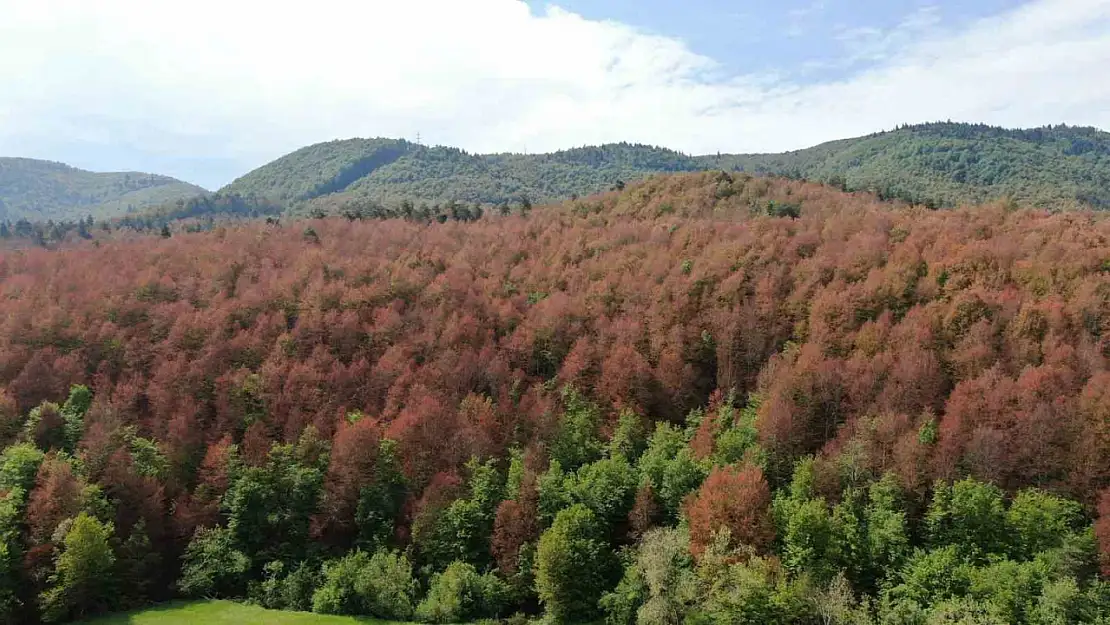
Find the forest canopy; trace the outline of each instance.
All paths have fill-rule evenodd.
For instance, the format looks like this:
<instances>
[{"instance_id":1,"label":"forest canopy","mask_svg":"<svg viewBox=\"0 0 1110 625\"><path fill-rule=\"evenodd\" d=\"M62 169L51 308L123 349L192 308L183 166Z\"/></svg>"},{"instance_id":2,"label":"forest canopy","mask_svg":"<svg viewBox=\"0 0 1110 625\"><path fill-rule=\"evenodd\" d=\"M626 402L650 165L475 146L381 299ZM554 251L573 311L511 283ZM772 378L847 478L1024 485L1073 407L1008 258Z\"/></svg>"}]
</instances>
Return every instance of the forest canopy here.
<instances>
[{"instance_id":1,"label":"forest canopy","mask_svg":"<svg viewBox=\"0 0 1110 625\"><path fill-rule=\"evenodd\" d=\"M0 620L13 623L60 622L176 597L224 597L277 608L439 623L539 616L564 623L1107 623L1110 610L1110 222L1099 213L1022 210L1007 202L943 211L895 204L821 184L717 171L656 177L617 190L522 214L488 212L471 219L321 219L233 224L207 232L122 236L0 253L0 444Z\"/></svg>"},{"instance_id":2,"label":"forest canopy","mask_svg":"<svg viewBox=\"0 0 1110 625\"><path fill-rule=\"evenodd\" d=\"M559 201L605 191L660 173L723 170L783 176L825 182L848 191L871 191L883 197L940 208L1005 199L1027 206L1056 209L1110 207L1110 135L1097 129L1060 126L1016 131L974 124L939 123L900 127L892 131L827 143L803 150L779 154L725 154L693 156L659 147L624 143L572 149L546 154L471 154L453 147L429 147L401 140L355 139L317 144L297 150L247 174L225 187L224 192L265 197L284 204L294 213L307 215L381 206L394 209L402 202L441 204L448 202L490 205Z\"/></svg>"}]
</instances>

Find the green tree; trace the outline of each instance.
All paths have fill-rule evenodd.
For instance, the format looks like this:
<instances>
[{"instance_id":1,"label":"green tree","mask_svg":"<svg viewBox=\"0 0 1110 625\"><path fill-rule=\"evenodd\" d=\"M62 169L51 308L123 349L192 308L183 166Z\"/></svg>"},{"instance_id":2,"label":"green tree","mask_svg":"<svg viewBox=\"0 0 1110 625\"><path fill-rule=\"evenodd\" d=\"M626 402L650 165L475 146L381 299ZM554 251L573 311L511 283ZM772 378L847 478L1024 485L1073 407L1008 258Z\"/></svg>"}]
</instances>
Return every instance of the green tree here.
<instances>
[{"instance_id":1,"label":"green tree","mask_svg":"<svg viewBox=\"0 0 1110 625\"><path fill-rule=\"evenodd\" d=\"M604 538L604 531L595 514L582 504L576 504L559 512L550 528L541 536L536 556L536 587L537 593L549 616L557 623L588 621L598 616L598 602L603 592L610 587L617 563L613 554Z\"/></svg>"},{"instance_id":2,"label":"green tree","mask_svg":"<svg viewBox=\"0 0 1110 625\"><path fill-rule=\"evenodd\" d=\"M264 607L277 610L308 611L312 610L312 598L319 581L319 568L307 562L301 562L295 567L288 567L280 561L274 561L266 564L263 570L264 577L261 583L254 585L251 593L252 599Z\"/></svg>"},{"instance_id":3,"label":"green tree","mask_svg":"<svg viewBox=\"0 0 1110 625\"><path fill-rule=\"evenodd\" d=\"M92 403L93 397L89 388L83 385L75 385L71 387L69 395L61 410L65 426L66 448L71 451L75 449L84 433L84 419Z\"/></svg>"},{"instance_id":4,"label":"green tree","mask_svg":"<svg viewBox=\"0 0 1110 625\"><path fill-rule=\"evenodd\" d=\"M135 472L140 476L160 479L165 479L169 469L169 462L155 440L135 436L130 441L130 451Z\"/></svg>"},{"instance_id":5,"label":"green tree","mask_svg":"<svg viewBox=\"0 0 1110 625\"><path fill-rule=\"evenodd\" d=\"M910 539L905 511L903 505L901 488L895 475L889 473L869 487L867 507L865 511L866 535L866 560L856 573L857 581L870 590L876 589L883 580L898 573L910 552Z\"/></svg>"},{"instance_id":6,"label":"green tree","mask_svg":"<svg viewBox=\"0 0 1110 625\"><path fill-rule=\"evenodd\" d=\"M803 584L792 581L776 560L733 550L729 546L733 540L724 529L714 539L699 562L697 571L702 599L684 622L692 624L731 623L749 625L790 625L812 621L814 617L812 603Z\"/></svg>"},{"instance_id":7,"label":"green tree","mask_svg":"<svg viewBox=\"0 0 1110 625\"><path fill-rule=\"evenodd\" d=\"M469 563L457 561L452 563L442 572L433 576L427 595L416 608L415 615L418 620L433 623L457 623L482 618L497 618L507 604L510 592L508 586L492 573L481 574Z\"/></svg>"},{"instance_id":8,"label":"green tree","mask_svg":"<svg viewBox=\"0 0 1110 625\"><path fill-rule=\"evenodd\" d=\"M910 558L900 576L900 582L889 591L888 602L894 604L905 602L919 606L928 606L940 601L961 597L966 594L971 584L972 566L968 564L958 545L947 545L931 551L919 551Z\"/></svg>"},{"instance_id":9,"label":"green tree","mask_svg":"<svg viewBox=\"0 0 1110 625\"><path fill-rule=\"evenodd\" d=\"M1028 615L1036 604L1047 577L1047 571L1032 563L1020 563L1009 560L1004 560L971 570L969 596L982 605L987 606L990 613L1002 622L1011 623L1026 623Z\"/></svg>"},{"instance_id":10,"label":"green tree","mask_svg":"<svg viewBox=\"0 0 1110 625\"><path fill-rule=\"evenodd\" d=\"M708 468L695 459L684 434L669 424L664 422L658 424L649 441L647 449L639 459L638 466L641 478L650 482L661 504L667 520L672 522L677 520L679 509L684 498L699 487L708 474Z\"/></svg>"},{"instance_id":11,"label":"green tree","mask_svg":"<svg viewBox=\"0 0 1110 625\"><path fill-rule=\"evenodd\" d=\"M504 479L491 460L483 464L474 458L467 463L468 481L468 495L455 500L442 511L433 511L431 516L418 518L413 527L413 542L419 549L422 561L432 570L441 570L454 561L468 562L484 568L491 563L489 545L498 504L504 498L505 488Z\"/></svg>"},{"instance_id":12,"label":"green tree","mask_svg":"<svg viewBox=\"0 0 1110 625\"><path fill-rule=\"evenodd\" d=\"M626 519L632 507L639 479L634 469L623 456L604 459L584 466L579 470L574 483L574 499L587 506L607 528L612 528Z\"/></svg>"},{"instance_id":13,"label":"green tree","mask_svg":"<svg viewBox=\"0 0 1110 625\"><path fill-rule=\"evenodd\" d=\"M958 545L961 552L974 559L980 559L992 554L1003 554L1007 552L1007 521L1002 491L997 487L968 478L950 485L940 482L935 485L933 499L927 511L925 520L931 546Z\"/></svg>"},{"instance_id":14,"label":"green tree","mask_svg":"<svg viewBox=\"0 0 1110 625\"><path fill-rule=\"evenodd\" d=\"M818 498L800 500L789 497L775 499L774 512L782 542L782 560L785 567L794 574L810 573L820 585L829 583L837 571L838 533L825 500Z\"/></svg>"},{"instance_id":15,"label":"green tree","mask_svg":"<svg viewBox=\"0 0 1110 625\"><path fill-rule=\"evenodd\" d=\"M120 547L117 563L120 594L121 607L134 608L145 604L155 596L156 584L164 576L160 554L153 548L147 532L145 520L141 519L133 526L130 534Z\"/></svg>"},{"instance_id":16,"label":"green tree","mask_svg":"<svg viewBox=\"0 0 1110 625\"><path fill-rule=\"evenodd\" d=\"M394 532L394 523L401 511L406 496L406 484L398 455L396 440L382 439L375 458L373 480L363 484L360 489L355 512L355 522L358 529L356 546L372 552L389 544Z\"/></svg>"},{"instance_id":17,"label":"green tree","mask_svg":"<svg viewBox=\"0 0 1110 625\"><path fill-rule=\"evenodd\" d=\"M0 455L0 490L20 489L25 492L29 492L34 486L39 468L45 456L43 452L31 443L20 443L7 447Z\"/></svg>"},{"instance_id":18,"label":"green tree","mask_svg":"<svg viewBox=\"0 0 1110 625\"><path fill-rule=\"evenodd\" d=\"M638 611L648 596L648 588L642 573L633 556L632 561L628 562L624 569L624 573L617 585L612 591L605 593L599 601L599 606L605 614L605 625L636 625Z\"/></svg>"},{"instance_id":19,"label":"green tree","mask_svg":"<svg viewBox=\"0 0 1110 625\"><path fill-rule=\"evenodd\" d=\"M1005 515L1011 543L1011 555L1018 560L1029 559L1043 551L1061 546L1065 537L1081 528L1084 516L1082 507L1079 503L1065 499L1037 489L1027 489L1017 493Z\"/></svg>"},{"instance_id":20,"label":"green tree","mask_svg":"<svg viewBox=\"0 0 1110 625\"><path fill-rule=\"evenodd\" d=\"M23 510L25 503L26 493L19 486L7 490L6 494L0 495L0 624L18 624L18 615L21 604L21 591L20 578Z\"/></svg>"},{"instance_id":21,"label":"green tree","mask_svg":"<svg viewBox=\"0 0 1110 625\"><path fill-rule=\"evenodd\" d=\"M330 614L363 615L386 619L406 620L412 616L416 585L409 560L399 553L379 550L372 556L357 550L340 559L327 563L324 567L322 584L314 593L312 603L314 612Z\"/></svg>"},{"instance_id":22,"label":"green tree","mask_svg":"<svg viewBox=\"0 0 1110 625\"><path fill-rule=\"evenodd\" d=\"M304 450L292 445L274 445L271 450L266 464L260 467L249 467L241 471L224 496L222 505L229 518L228 527L239 549L257 564L277 560L292 562L302 560L309 543L309 531L311 516L315 513L323 482L324 473L318 458L304 458Z\"/></svg>"},{"instance_id":23,"label":"green tree","mask_svg":"<svg viewBox=\"0 0 1110 625\"><path fill-rule=\"evenodd\" d=\"M574 503L575 476L564 471L560 463L556 460L552 460L547 471L540 475L537 481L538 515L542 527L550 526L559 512L568 507Z\"/></svg>"},{"instance_id":24,"label":"green tree","mask_svg":"<svg viewBox=\"0 0 1110 625\"><path fill-rule=\"evenodd\" d=\"M700 593L700 588L689 546L689 536L684 530L667 528L654 530L645 535L638 549L635 565L640 571L647 589L647 599L637 612L637 623L644 625L680 625L693 607Z\"/></svg>"},{"instance_id":25,"label":"green tree","mask_svg":"<svg viewBox=\"0 0 1110 625\"><path fill-rule=\"evenodd\" d=\"M552 460L557 461L564 470L575 471L581 466L598 458L602 449L602 443L598 435L601 419L601 413L598 407L572 387L565 387L562 393L565 410L561 420L559 430L551 445L550 452Z\"/></svg>"},{"instance_id":26,"label":"green tree","mask_svg":"<svg viewBox=\"0 0 1110 625\"><path fill-rule=\"evenodd\" d=\"M246 586L246 575L250 567L250 560L237 548L232 531L225 528L202 528L197 531L184 553L182 570L178 583L178 588L184 595L194 597L234 597L241 596Z\"/></svg>"},{"instance_id":27,"label":"green tree","mask_svg":"<svg viewBox=\"0 0 1110 625\"><path fill-rule=\"evenodd\" d=\"M79 618L105 611L113 606L115 601L114 577L115 557L110 543L113 533L112 524L105 524L86 513L81 513L74 519L65 536L62 549L55 562L54 572L49 579L49 587L41 596L42 617L49 622L58 622L73 618Z\"/></svg>"},{"instance_id":28,"label":"green tree","mask_svg":"<svg viewBox=\"0 0 1110 625\"><path fill-rule=\"evenodd\" d=\"M635 463L639 458L646 448L648 435L645 420L641 415L627 409L621 411L618 417L617 425L608 445L608 455L612 458L620 456L630 463Z\"/></svg>"}]
</instances>

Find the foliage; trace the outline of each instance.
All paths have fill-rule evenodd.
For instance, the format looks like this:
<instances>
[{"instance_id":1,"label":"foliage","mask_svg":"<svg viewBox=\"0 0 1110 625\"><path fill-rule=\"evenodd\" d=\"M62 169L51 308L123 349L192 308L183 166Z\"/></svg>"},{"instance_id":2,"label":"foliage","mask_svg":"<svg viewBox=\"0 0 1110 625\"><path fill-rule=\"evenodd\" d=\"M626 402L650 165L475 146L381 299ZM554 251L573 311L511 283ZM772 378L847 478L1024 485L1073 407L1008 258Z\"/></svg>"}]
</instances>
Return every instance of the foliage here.
<instances>
[{"instance_id":1,"label":"foliage","mask_svg":"<svg viewBox=\"0 0 1110 625\"><path fill-rule=\"evenodd\" d=\"M1010 554L1017 559L1030 559L1039 553L1060 547L1064 539L1073 532L1079 531L1085 522L1081 504L1037 489L1027 489L1019 492L1007 508L1007 524L1011 546Z\"/></svg>"},{"instance_id":2,"label":"foliage","mask_svg":"<svg viewBox=\"0 0 1110 625\"><path fill-rule=\"evenodd\" d=\"M457 561L450 564L444 571L433 576L427 595L416 608L415 615L418 620L430 623L457 623L482 618L497 618L505 606L509 597L509 588L492 573L481 574L470 564Z\"/></svg>"},{"instance_id":3,"label":"foliage","mask_svg":"<svg viewBox=\"0 0 1110 625\"><path fill-rule=\"evenodd\" d=\"M65 534L63 549L56 559L54 571L49 580L49 587L41 596L43 619L49 622L55 622L84 617L105 611L113 605L115 599L112 586L115 555L110 544L114 530L110 524L106 525L86 513L80 513Z\"/></svg>"},{"instance_id":4,"label":"foliage","mask_svg":"<svg viewBox=\"0 0 1110 625\"><path fill-rule=\"evenodd\" d=\"M43 452L33 445L28 443L22 443L9 446L0 453L0 489L9 490L18 488L26 492L34 486L37 473L45 456Z\"/></svg>"},{"instance_id":5,"label":"foliage","mask_svg":"<svg viewBox=\"0 0 1110 625\"><path fill-rule=\"evenodd\" d=\"M366 615L380 618L405 620L413 614L415 587L411 565L405 556L395 552L380 550L372 555L360 551L356 551L338 560L325 564L323 571L323 582L317 589L312 599L313 612L330 614Z\"/></svg>"},{"instance_id":6,"label":"foliage","mask_svg":"<svg viewBox=\"0 0 1110 625\"><path fill-rule=\"evenodd\" d=\"M686 532L676 529L657 529L645 535L638 548L635 559L629 568L635 577L643 580L643 599L635 613L635 622L647 625L675 625L681 622L699 599L700 589L689 547L689 537Z\"/></svg>"},{"instance_id":7,"label":"foliage","mask_svg":"<svg viewBox=\"0 0 1110 625\"><path fill-rule=\"evenodd\" d=\"M572 471L587 463L596 459L601 452L602 446L597 431L600 425L600 412L597 406L591 403L572 387L565 387L562 395L565 405L565 411L559 425L559 431L551 445L551 456L563 469Z\"/></svg>"},{"instance_id":8,"label":"foliage","mask_svg":"<svg viewBox=\"0 0 1110 625\"><path fill-rule=\"evenodd\" d=\"M323 478L320 461L306 462L304 458L298 458L297 449L292 445L276 445L270 450L265 466L244 468L229 488L221 505L228 515L228 528L245 554L257 563L278 560L289 562L300 560L306 553L311 518L316 509ZM323 462L328 462L325 454Z\"/></svg>"},{"instance_id":9,"label":"foliage","mask_svg":"<svg viewBox=\"0 0 1110 625\"><path fill-rule=\"evenodd\" d=\"M559 512L550 528L541 535L536 556L536 591L548 614L555 622L581 622L595 617L598 612L598 602L604 590L609 587L614 571L615 559L604 539L603 527L594 513L581 504L576 504Z\"/></svg>"},{"instance_id":10,"label":"foliage","mask_svg":"<svg viewBox=\"0 0 1110 625\"><path fill-rule=\"evenodd\" d=\"M686 496L701 485L708 472L694 457L682 432L667 423L658 423L649 441L647 449L638 461L641 478L651 484L654 492L659 499L667 519L672 520L676 519L682 502Z\"/></svg>"},{"instance_id":11,"label":"foliage","mask_svg":"<svg viewBox=\"0 0 1110 625\"><path fill-rule=\"evenodd\" d=\"M996 487L969 479L965 479L950 485L940 483L935 486L933 498L925 519L931 542L934 546L953 545L958 546L962 552L975 557L984 558L989 555L1006 553L1007 532L1006 519L1002 491Z\"/></svg>"},{"instance_id":12,"label":"foliage","mask_svg":"<svg viewBox=\"0 0 1110 625\"><path fill-rule=\"evenodd\" d=\"M186 596L203 597L238 596L246 586L246 574L250 565L249 558L236 548L232 532L224 528L198 529L184 553L182 570L178 585L180 591Z\"/></svg>"},{"instance_id":13,"label":"foliage","mask_svg":"<svg viewBox=\"0 0 1110 625\"><path fill-rule=\"evenodd\" d=\"M771 494L762 472L757 466L717 468L713 470L695 496L690 499L686 509L691 535L691 548L695 555L701 555L721 529L727 530L735 546L745 546L763 554L769 549L774 536L774 528L770 510Z\"/></svg>"},{"instance_id":14,"label":"foliage","mask_svg":"<svg viewBox=\"0 0 1110 625\"><path fill-rule=\"evenodd\" d=\"M415 521L413 527L413 542L420 552L421 561L433 570L442 570L453 562L460 561L486 567L490 562L489 546L498 504L502 501L504 490L503 479L492 462L482 463L473 458L467 465L469 494L456 499L443 509L430 508Z\"/></svg>"},{"instance_id":15,"label":"foliage","mask_svg":"<svg viewBox=\"0 0 1110 625\"><path fill-rule=\"evenodd\" d=\"M0 254L0 434L0 605L15 622L36 622L67 533L82 513L114 528L108 580L121 607L186 594L349 612L412 615L439 579L428 613L456 612L477 577L505 583L502 615L636 619L715 621L732 617L784 622L925 623L961 618L1013 622L1096 622L1105 616L1110 474L1110 384L1105 346L1110 333L1110 222L1094 213L1048 214L1000 204L942 212L892 205L811 183L712 172L628 182L623 190L515 216L424 223L411 219L225 225L207 233L97 233L97 242ZM770 203L800 207L796 220L766 215Z\"/></svg>"}]
</instances>

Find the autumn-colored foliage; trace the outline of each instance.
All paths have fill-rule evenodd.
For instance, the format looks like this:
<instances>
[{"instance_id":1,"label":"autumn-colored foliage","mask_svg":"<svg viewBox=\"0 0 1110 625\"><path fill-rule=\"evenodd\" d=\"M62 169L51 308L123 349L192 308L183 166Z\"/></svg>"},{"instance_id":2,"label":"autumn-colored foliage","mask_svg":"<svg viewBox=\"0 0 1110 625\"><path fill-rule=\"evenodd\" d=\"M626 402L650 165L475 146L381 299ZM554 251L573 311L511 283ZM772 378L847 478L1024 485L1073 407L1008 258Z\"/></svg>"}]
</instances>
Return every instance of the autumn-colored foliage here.
<instances>
[{"instance_id":1,"label":"autumn-colored foliage","mask_svg":"<svg viewBox=\"0 0 1110 625\"><path fill-rule=\"evenodd\" d=\"M174 567L192 540L196 558L224 548L215 587L229 595L262 578L270 548L224 549L250 532L227 533L237 506L286 504L291 508L244 520L311 540L324 554L408 546L414 536L433 541L476 518L484 530L460 551L509 576L561 507L581 504L606 523L617 509L621 527L599 529L597 541L627 542L676 519L684 495L693 553L702 554L718 529L729 528L732 541L768 553L774 539L770 494L785 487L799 458L814 456L812 495L839 509L838 523L865 516L861 492L885 475L904 492L907 514L919 514L934 481L972 477L1011 492L1033 486L1083 503L1088 525L1110 477L1110 219L1091 213L1052 214L991 205L940 212L897 205L811 183L718 172L653 178L616 192L511 216L444 222L319 220L293 225L246 223L165 238L124 232L50 249L0 251L0 438L35 446L46 454L22 511L21 559L40 574L52 563L59 526L84 511L113 526L113 540L157 553ZM76 421L63 404L71 384L88 384L95 399ZM593 482L579 467L625 455L618 478ZM624 413L642 421L640 439L608 445ZM467 465L475 459L494 473L475 495ZM505 478L510 455L528 449L523 475ZM1098 533L1105 552L1110 542L1105 499ZM647 464L636 460L656 430L660 436ZM807 504L814 527L822 527L818 504ZM276 555L305 553L303 544ZM556 456L564 466L546 476Z\"/></svg>"},{"instance_id":2,"label":"autumn-colored foliage","mask_svg":"<svg viewBox=\"0 0 1110 625\"><path fill-rule=\"evenodd\" d=\"M727 529L731 544L753 548L757 553L767 552L774 538L774 528L770 511L771 497L770 489L760 468L751 466L719 468L710 473L701 488L687 503L686 510L690 527L691 553L699 556L713 540L716 533Z\"/></svg>"}]
</instances>

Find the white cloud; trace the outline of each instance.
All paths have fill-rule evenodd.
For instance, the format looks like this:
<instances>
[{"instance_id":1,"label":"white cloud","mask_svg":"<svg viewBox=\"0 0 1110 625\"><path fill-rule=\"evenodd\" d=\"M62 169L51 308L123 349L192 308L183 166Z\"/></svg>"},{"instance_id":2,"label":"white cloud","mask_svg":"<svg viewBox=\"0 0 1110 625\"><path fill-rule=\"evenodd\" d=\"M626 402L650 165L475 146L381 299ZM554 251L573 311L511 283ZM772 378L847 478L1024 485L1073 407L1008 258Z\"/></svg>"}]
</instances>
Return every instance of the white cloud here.
<instances>
[{"instance_id":1,"label":"white cloud","mask_svg":"<svg viewBox=\"0 0 1110 625\"><path fill-rule=\"evenodd\" d=\"M0 154L35 155L74 143L113 150L123 144L151 159L208 157L237 163L241 169L196 180L214 186L285 152L308 143L352 136L402 136L479 151L539 151L622 139L661 144L688 152L786 150L917 121L952 119L1021 126L1063 122L1110 127L1110 0L1035 0L1011 12L946 33L927 22L907 25L916 35L882 43L867 69L839 81L805 84L770 75L725 75L722 64L693 52L680 41L643 33L619 23L587 20L554 7L538 15L516 0L317 0L298 4L229 0L154 3L147 0L0 0ZM185 170L166 172L189 178L191 171Z\"/></svg>"}]
</instances>

